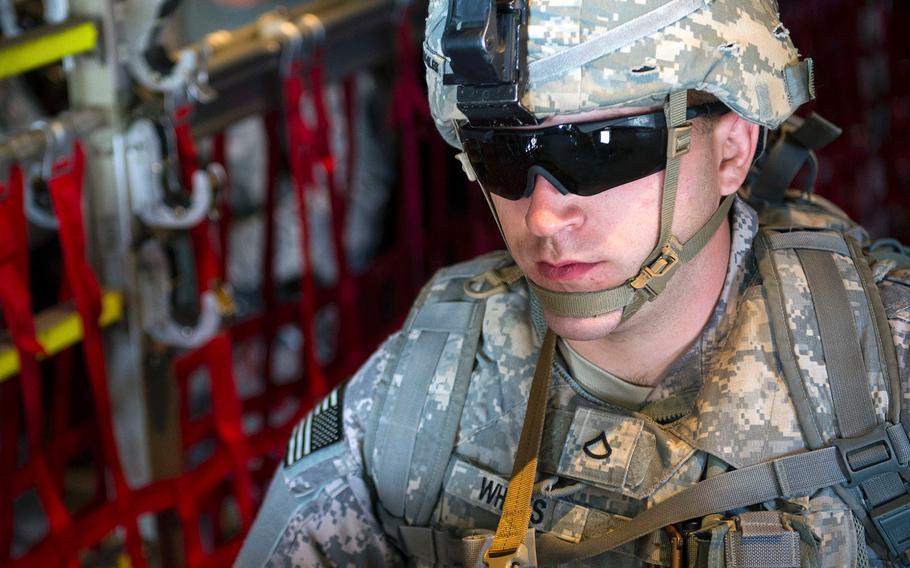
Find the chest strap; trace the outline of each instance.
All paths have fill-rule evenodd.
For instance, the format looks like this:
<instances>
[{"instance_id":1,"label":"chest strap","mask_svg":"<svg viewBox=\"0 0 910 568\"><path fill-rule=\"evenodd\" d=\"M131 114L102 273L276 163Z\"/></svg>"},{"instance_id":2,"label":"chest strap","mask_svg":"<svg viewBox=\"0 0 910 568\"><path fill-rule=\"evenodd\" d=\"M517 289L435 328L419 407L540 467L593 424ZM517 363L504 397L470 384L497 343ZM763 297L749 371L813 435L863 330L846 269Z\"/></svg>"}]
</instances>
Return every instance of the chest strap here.
<instances>
[{"instance_id":1,"label":"chest strap","mask_svg":"<svg viewBox=\"0 0 910 568\"><path fill-rule=\"evenodd\" d=\"M646 535L665 526L715 513L754 505L779 498L789 499L810 495L821 489L835 485L857 483L866 474L885 471L898 471L910 465L910 440L901 425L882 426L879 432L887 444L892 458L886 462L874 463L858 470L848 465L853 460L838 447L828 447L776 459L718 475L696 484L647 509L636 517L601 534L593 534L577 545L548 534L541 535L537 540L537 555L541 564L558 563L591 558ZM910 540L910 510L898 509L882 511L878 518L882 525Z\"/></svg>"}]
</instances>

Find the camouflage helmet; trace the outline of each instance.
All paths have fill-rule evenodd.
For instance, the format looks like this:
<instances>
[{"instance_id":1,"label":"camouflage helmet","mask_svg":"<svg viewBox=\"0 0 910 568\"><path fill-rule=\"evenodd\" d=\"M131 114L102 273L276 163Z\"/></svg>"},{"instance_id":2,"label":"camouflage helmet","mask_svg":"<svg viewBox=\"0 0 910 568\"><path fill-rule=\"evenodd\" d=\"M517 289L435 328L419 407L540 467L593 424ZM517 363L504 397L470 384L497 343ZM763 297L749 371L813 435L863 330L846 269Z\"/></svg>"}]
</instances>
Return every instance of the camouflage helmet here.
<instances>
[{"instance_id":1,"label":"camouflage helmet","mask_svg":"<svg viewBox=\"0 0 910 568\"><path fill-rule=\"evenodd\" d=\"M780 21L777 0L527 0L526 64L520 72L525 73L521 105L539 119L556 114L572 114L601 108L661 105L672 91L698 90L710 93L747 120L774 129L814 95L811 60L801 61L787 30ZM451 0L430 0L424 52L431 110L438 129L450 144L459 147L454 126L467 118L456 105L456 86L444 78L451 71L450 60L442 45Z\"/></svg>"}]
</instances>

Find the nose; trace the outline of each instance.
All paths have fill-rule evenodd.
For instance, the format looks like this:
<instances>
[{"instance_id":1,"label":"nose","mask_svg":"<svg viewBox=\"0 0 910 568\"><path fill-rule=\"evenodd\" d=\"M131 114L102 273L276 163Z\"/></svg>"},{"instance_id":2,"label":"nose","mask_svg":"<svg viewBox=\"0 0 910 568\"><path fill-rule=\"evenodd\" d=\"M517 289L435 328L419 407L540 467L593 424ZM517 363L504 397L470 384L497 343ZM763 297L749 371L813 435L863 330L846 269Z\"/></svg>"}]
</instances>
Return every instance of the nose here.
<instances>
[{"instance_id":1,"label":"nose","mask_svg":"<svg viewBox=\"0 0 910 568\"><path fill-rule=\"evenodd\" d=\"M576 229L584 223L584 211L578 204L575 196L561 194L559 190L543 176L538 175L535 179L533 191L528 199L530 200L526 214L526 223L531 233L538 237L551 237L563 231Z\"/></svg>"}]
</instances>

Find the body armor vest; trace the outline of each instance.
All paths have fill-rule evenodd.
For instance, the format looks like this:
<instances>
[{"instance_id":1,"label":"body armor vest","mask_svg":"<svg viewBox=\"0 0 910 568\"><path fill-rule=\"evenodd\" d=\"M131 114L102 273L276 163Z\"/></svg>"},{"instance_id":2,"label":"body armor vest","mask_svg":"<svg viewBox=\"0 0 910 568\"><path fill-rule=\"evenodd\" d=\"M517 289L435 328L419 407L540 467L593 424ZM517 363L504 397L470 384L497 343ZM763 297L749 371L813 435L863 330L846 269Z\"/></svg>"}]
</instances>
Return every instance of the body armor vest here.
<instances>
[{"instance_id":1,"label":"body armor vest","mask_svg":"<svg viewBox=\"0 0 910 568\"><path fill-rule=\"evenodd\" d=\"M703 382L698 392L681 392L635 412L603 403L582 391L558 360L554 368L531 525L559 547L528 546L526 565L603 566L865 566L869 561L864 537L868 531L877 551L898 561L910 545L910 502L906 482L910 443L900 423L900 387L893 342L875 281L859 241L865 234L819 198L795 207L767 207L754 248L761 278L743 288L719 349L702 373ZM387 532L421 565L477 565L501 511L544 324L541 313L522 282L483 299L464 293L466 279L511 264L502 252L443 270L426 285L405 325L387 367L365 443L366 463L379 495L378 510ZM565 546L595 538L707 478L828 446L836 447L849 479L801 496L779 491L780 498L738 509L732 507L660 530L588 559L572 559ZM792 217L810 220L794 231Z\"/></svg>"}]
</instances>

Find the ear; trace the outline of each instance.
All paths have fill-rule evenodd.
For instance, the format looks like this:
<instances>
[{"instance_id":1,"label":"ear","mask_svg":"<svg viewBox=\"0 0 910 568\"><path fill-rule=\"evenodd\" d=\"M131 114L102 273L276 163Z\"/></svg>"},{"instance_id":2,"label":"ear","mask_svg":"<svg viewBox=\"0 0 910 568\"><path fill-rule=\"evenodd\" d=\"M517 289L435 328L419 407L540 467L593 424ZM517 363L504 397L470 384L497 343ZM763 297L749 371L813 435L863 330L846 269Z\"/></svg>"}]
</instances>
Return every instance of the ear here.
<instances>
[{"instance_id":1,"label":"ear","mask_svg":"<svg viewBox=\"0 0 910 568\"><path fill-rule=\"evenodd\" d=\"M756 148L760 131L760 126L742 118L734 112L729 112L719 118L713 131L715 155L718 160L718 177L721 195L726 196L736 192L742 185L750 169Z\"/></svg>"}]
</instances>

